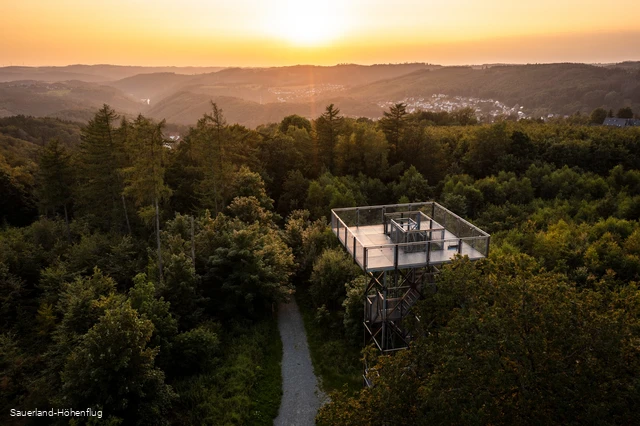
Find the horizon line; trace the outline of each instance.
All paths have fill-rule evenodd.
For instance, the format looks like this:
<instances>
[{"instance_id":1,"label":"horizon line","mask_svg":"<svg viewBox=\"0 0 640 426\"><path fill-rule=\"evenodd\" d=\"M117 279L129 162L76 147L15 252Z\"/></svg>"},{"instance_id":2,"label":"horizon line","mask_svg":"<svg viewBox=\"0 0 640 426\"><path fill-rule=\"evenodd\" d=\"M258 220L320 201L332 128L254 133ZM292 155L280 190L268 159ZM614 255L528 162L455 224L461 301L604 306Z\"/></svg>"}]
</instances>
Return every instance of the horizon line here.
<instances>
[{"instance_id":1,"label":"horizon line","mask_svg":"<svg viewBox=\"0 0 640 426\"><path fill-rule=\"evenodd\" d=\"M309 63L302 63L286 65L261 65L251 66L229 65L150 65L128 64L104 63L72 63L64 65L20 65L18 64L0 65L0 69L9 68L62 68L78 66L96 67L101 66L126 67L153 68L217 68L226 69L237 68L242 69L275 68L302 67L310 66L315 67L328 68L340 66L361 66L366 67L371 66L394 65L423 65L443 67L443 68L452 67L496 66L537 65L572 64L595 65L613 65L640 62L640 59L628 59L620 61L608 62L589 62L569 61L547 62L499 62L450 64L446 65L420 61L369 63L337 63L330 65L325 65Z\"/></svg>"}]
</instances>

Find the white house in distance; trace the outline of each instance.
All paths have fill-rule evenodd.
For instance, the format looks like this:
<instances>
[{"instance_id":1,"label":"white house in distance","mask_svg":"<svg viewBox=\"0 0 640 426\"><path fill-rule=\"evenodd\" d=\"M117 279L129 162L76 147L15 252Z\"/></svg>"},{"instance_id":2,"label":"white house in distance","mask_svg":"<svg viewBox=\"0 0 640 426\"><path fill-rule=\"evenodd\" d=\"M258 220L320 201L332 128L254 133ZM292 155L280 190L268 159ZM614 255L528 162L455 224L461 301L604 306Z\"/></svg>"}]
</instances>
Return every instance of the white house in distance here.
<instances>
[{"instance_id":1,"label":"white house in distance","mask_svg":"<svg viewBox=\"0 0 640 426\"><path fill-rule=\"evenodd\" d=\"M640 120L638 119L617 118L611 117L607 117L603 123L603 125L607 126L620 127L627 127L640 126Z\"/></svg>"}]
</instances>

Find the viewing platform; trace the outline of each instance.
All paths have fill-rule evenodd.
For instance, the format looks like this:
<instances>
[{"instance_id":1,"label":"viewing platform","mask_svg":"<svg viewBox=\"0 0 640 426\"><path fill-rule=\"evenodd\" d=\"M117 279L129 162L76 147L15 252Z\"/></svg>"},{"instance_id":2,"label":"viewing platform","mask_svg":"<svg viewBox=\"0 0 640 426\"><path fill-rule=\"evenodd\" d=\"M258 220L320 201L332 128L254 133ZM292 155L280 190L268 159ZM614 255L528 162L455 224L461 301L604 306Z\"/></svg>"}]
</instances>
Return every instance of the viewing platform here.
<instances>
[{"instance_id":1,"label":"viewing platform","mask_svg":"<svg viewBox=\"0 0 640 426\"><path fill-rule=\"evenodd\" d=\"M487 257L489 253L490 235L442 206L435 202L400 204L333 209L331 217L331 229L364 272L384 271L440 265L451 261L456 254L467 256L473 261Z\"/></svg>"}]
</instances>

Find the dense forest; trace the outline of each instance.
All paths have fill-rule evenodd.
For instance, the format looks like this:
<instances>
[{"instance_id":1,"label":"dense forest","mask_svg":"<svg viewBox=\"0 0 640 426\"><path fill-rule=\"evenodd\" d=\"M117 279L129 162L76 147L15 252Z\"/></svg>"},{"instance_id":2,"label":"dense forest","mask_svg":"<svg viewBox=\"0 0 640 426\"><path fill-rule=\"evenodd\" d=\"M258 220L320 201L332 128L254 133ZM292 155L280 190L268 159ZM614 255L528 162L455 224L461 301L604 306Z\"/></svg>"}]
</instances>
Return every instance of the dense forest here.
<instances>
[{"instance_id":1,"label":"dense forest","mask_svg":"<svg viewBox=\"0 0 640 426\"><path fill-rule=\"evenodd\" d=\"M6 417L12 407L23 410L53 406L103 409L107 424L271 424L280 404L280 343L274 317L278 303L296 296L303 310L314 366L331 398L316 417L322 425L511 424L633 424L638 420L635 408L640 401L640 225L640 129L593 126L585 114L546 123L530 120L478 123L472 110L407 113L405 104L394 104L379 121L347 117L332 103L313 121L294 114L254 129L227 123L223 110L215 102L177 144L166 138L168 125L143 116L124 118L105 105L84 124L21 116L0 119L0 217L0 414L3 424L28 424L24 419ZM326 220L333 207L424 201L434 199L492 234L490 258L473 263L461 257L441 271L434 294L425 294L415 308L420 318L410 349L383 357L371 348L362 349L362 295L365 278L332 235ZM376 376L374 388L361 388L362 357ZM33 424L50 423L51 419L29 419Z\"/></svg>"}]
</instances>

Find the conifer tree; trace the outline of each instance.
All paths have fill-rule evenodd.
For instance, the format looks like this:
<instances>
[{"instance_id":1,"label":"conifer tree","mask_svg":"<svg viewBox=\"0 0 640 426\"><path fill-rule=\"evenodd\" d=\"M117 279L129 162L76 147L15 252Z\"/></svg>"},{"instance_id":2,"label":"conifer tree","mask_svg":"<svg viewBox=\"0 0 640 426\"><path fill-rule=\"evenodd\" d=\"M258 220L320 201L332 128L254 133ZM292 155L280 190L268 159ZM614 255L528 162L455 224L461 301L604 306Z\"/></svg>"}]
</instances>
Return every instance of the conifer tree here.
<instances>
[{"instance_id":1,"label":"conifer tree","mask_svg":"<svg viewBox=\"0 0 640 426\"><path fill-rule=\"evenodd\" d=\"M339 116L340 110L334 107L334 104L330 104L326 108L325 112L315 121L316 126L318 153L321 165L327 168L332 172L334 171L334 152L338 137L341 133L344 118Z\"/></svg>"},{"instance_id":2,"label":"conifer tree","mask_svg":"<svg viewBox=\"0 0 640 426\"><path fill-rule=\"evenodd\" d=\"M226 142L229 136L227 124L222 110L213 102L211 114L205 114L198 122L196 128L192 130L190 137L194 162L200 170L202 178L198 188L200 203L203 208L210 209L216 214L222 210L226 203L226 178L232 171L232 167L226 158Z\"/></svg>"},{"instance_id":3,"label":"conifer tree","mask_svg":"<svg viewBox=\"0 0 640 426\"><path fill-rule=\"evenodd\" d=\"M162 258L160 238L160 228L159 203L169 198L172 190L164 183L165 163L164 159L165 155L164 140L162 132L164 121L157 125L141 115L131 125L127 135L127 147L132 157L132 165L123 170L127 184L124 190L124 195L131 196L138 207L140 216L144 219L154 221L157 244L158 265L160 277L162 281Z\"/></svg>"},{"instance_id":4,"label":"conifer tree","mask_svg":"<svg viewBox=\"0 0 640 426\"><path fill-rule=\"evenodd\" d=\"M56 140L51 140L42 151L38 162L39 168L37 176L37 180L38 184L37 193L41 211L46 215L50 213L56 215L57 209L62 208L67 228L67 237L70 237L69 228L69 216L68 207L71 202L72 196L72 188L74 176L73 170L71 164L70 156L62 145Z\"/></svg>"},{"instance_id":5,"label":"conifer tree","mask_svg":"<svg viewBox=\"0 0 640 426\"><path fill-rule=\"evenodd\" d=\"M401 149L399 145L400 144L401 136L407 117L406 104L402 103L398 103L390 107L389 111L383 112L384 116L380 121L381 126L386 136L388 142L391 148L392 156L394 161L397 161Z\"/></svg>"},{"instance_id":6,"label":"conifer tree","mask_svg":"<svg viewBox=\"0 0 640 426\"><path fill-rule=\"evenodd\" d=\"M118 117L114 110L105 104L90 121L82 133L82 140L79 151L78 162L80 169L80 176L77 198L80 212L90 216L98 226L104 229L117 229L122 227L125 217L121 197L123 182L119 170L125 166L124 147L122 133L117 131L113 124Z\"/></svg>"}]
</instances>

